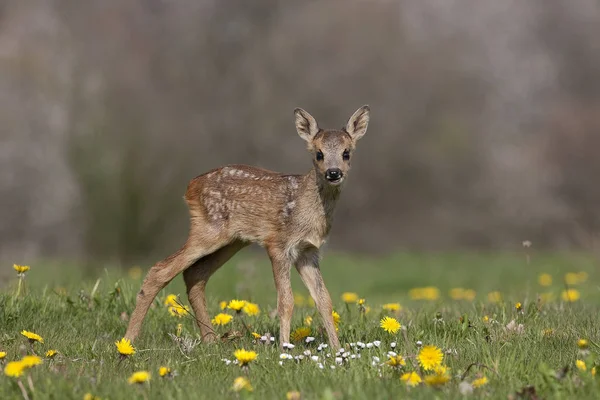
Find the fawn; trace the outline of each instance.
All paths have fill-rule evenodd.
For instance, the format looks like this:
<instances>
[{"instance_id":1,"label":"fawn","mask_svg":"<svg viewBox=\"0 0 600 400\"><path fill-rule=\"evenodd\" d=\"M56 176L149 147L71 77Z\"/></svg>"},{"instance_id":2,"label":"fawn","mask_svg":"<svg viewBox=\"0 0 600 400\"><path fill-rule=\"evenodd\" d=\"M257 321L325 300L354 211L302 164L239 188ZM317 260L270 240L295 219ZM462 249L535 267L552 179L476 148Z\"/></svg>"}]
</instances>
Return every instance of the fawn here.
<instances>
[{"instance_id":1,"label":"fawn","mask_svg":"<svg viewBox=\"0 0 600 400\"><path fill-rule=\"evenodd\" d=\"M308 143L308 149L312 156L313 168L305 175L286 175L246 165L230 165L212 170L191 180L184 197L189 209L191 219L189 236L184 246L174 254L157 263L149 270L137 295L136 305L124 337L132 341L138 336L144 318L151 304L160 290L182 271L188 296L204 341L210 342L216 339L206 307L205 288L210 276L240 250L251 243L257 243L266 249L271 262L277 294L277 310L280 321L280 347L290 339L290 325L294 304L290 278L291 268L295 266L302 280L308 289L320 314L332 348L339 349L339 343L333 319L331 298L322 278L319 266L319 251L330 231L334 209L350 166L350 160L357 141L366 133L370 109L366 105L356 110L342 130L324 130L319 128L315 119L303 109L295 109L295 123L298 135Z\"/></svg>"}]
</instances>

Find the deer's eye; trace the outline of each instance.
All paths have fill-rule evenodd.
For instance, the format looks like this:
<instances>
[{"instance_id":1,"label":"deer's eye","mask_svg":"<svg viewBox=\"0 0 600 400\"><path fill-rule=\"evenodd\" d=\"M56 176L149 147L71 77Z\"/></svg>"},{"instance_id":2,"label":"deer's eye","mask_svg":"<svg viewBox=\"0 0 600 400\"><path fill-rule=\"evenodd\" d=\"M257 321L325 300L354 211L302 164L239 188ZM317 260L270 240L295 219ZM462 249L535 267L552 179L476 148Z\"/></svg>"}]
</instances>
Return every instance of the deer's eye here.
<instances>
[{"instance_id":1,"label":"deer's eye","mask_svg":"<svg viewBox=\"0 0 600 400\"><path fill-rule=\"evenodd\" d=\"M324 156L322 152L319 150L318 152L317 150L316 156L316 160L318 161L322 161L324 160Z\"/></svg>"},{"instance_id":2,"label":"deer's eye","mask_svg":"<svg viewBox=\"0 0 600 400\"><path fill-rule=\"evenodd\" d=\"M350 159L350 152L347 150L346 149L343 153L343 160L347 160L346 161Z\"/></svg>"}]
</instances>

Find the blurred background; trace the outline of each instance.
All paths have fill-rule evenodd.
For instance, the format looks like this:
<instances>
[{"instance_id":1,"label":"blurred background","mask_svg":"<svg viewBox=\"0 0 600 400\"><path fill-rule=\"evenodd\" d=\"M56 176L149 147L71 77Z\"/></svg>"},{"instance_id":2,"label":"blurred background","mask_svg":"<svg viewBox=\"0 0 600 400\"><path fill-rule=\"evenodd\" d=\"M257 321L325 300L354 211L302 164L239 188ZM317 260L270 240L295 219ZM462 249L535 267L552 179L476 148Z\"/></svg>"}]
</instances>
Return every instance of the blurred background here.
<instances>
[{"instance_id":1,"label":"blurred background","mask_svg":"<svg viewBox=\"0 0 600 400\"><path fill-rule=\"evenodd\" d=\"M247 163L287 173L304 173L312 166L294 126L293 108L307 109L324 128L341 127L358 107L369 103L372 111L368 134L360 141L349 180L337 211L329 248L375 255L403 250L442 251L461 249L492 250L520 249L524 240L531 240L537 249L600 250L600 4L597 0L463 1L456 0L234 1L198 0L0 0L0 261L26 263L41 258L91 260L125 265L158 260L178 248L187 237L188 213L182 198L190 178L227 163Z\"/></svg>"}]
</instances>

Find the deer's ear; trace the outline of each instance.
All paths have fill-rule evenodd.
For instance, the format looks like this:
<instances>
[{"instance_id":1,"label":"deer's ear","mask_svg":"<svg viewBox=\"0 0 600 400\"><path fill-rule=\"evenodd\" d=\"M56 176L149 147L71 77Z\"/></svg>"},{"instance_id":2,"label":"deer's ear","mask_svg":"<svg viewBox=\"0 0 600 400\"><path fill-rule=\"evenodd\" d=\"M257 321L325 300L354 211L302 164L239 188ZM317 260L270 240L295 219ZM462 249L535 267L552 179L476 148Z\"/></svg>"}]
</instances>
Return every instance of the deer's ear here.
<instances>
[{"instance_id":1,"label":"deer's ear","mask_svg":"<svg viewBox=\"0 0 600 400\"><path fill-rule=\"evenodd\" d=\"M310 142L318 132L319 130L316 120L306 111L300 108L296 108L294 111L295 117L295 123L297 131L300 137L306 141Z\"/></svg>"},{"instance_id":2,"label":"deer's ear","mask_svg":"<svg viewBox=\"0 0 600 400\"><path fill-rule=\"evenodd\" d=\"M359 139L366 133L369 121L370 115L370 109L368 105L364 105L355 112L350 118L347 123L345 130L355 141Z\"/></svg>"}]
</instances>

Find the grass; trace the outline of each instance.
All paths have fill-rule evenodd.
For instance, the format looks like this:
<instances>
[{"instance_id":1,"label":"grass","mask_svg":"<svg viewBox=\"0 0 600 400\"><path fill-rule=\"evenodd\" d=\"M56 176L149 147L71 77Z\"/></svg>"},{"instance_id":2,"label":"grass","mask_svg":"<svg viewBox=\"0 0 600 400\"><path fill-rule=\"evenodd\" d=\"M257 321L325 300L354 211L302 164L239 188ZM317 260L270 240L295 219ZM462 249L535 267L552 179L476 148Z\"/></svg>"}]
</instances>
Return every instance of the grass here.
<instances>
[{"instance_id":1,"label":"grass","mask_svg":"<svg viewBox=\"0 0 600 400\"><path fill-rule=\"evenodd\" d=\"M109 268L90 273L64 263L32 265L26 276L26 292L15 298L16 280L0 291L0 350L7 353L2 365L34 352L42 357L49 348L60 351L56 357L30 369L20 380L31 399L82 399L87 392L104 399L142 399L233 398L284 399L289 391L299 391L303 399L380 398L463 398L458 388L462 378L468 383L485 374L489 382L469 397L502 398L524 391L523 398L533 389L542 398L597 398L598 382L590 372L598 354L600 297L597 260L582 254L531 254L529 264L524 254L418 254L402 253L379 259L327 253L321 267L340 319L339 338L356 357L338 366L333 349L317 352L318 343L326 342L316 310L308 305L296 306L292 328L302 327L306 316L312 316L311 335L317 338L312 344L298 343L290 353L295 356L308 349L319 357L325 368L310 359L281 361L278 346L260 344L243 328L240 318L254 331L278 336L278 320L271 315L277 301L267 257L245 253L236 257L215 274L208 287L210 315L220 313L219 301L240 298L260 304L260 316L235 316L232 322L217 331L222 334L229 332L230 339L214 345L199 344L186 354L170 337L182 323L181 337L195 339L200 335L192 316L172 317L163 302L168 293L178 294L183 304L188 304L180 276L161 292L145 320L141 336L135 341L136 354L120 361L114 342L122 337L141 281L139 268L126 271ZM445 365L450 368L450 380L439 388L422 384L410 389L399 377L408 370L423 373L416 362L417 342L443 349ZM231 388L235 378L246 374L238 365L225 363L222 359L234 360L233 352L241 347L259 353L246 372L255 391L235 393ZM565 289L564 274L585 272L588 278L572 287L582 295L578 301L564 302L560 294ZM1 375L0 399L24 398L16 379ZM434 300L413 300L411 289L429 286L437 287L440 297ZM392 342L398 343L394 350L406 358L406 365L399 371L385 364ZM342 292L355 292L365 299L370 312L362 314L357 304L344 304L341 299ZM383 316L395 317L404 327L394 336L378 327ZM453 300L448 291L456 286L476 290L475 300ZM138 370L148 370L152 376L149 384L129 385L126 378ZM45 342L30 345L20 333L24 329L41 335ZM553 285L544 288L537 283L540 272L552 275ZM172 378L159 378L158 368L168 365L177 375ZM399 313L382 310L381 305L395 301L403 305ZM381 341L380 346L358 350L349 343L368 342ZM306 297L306 291L293 271L294 292ZM587 354L578 349L577 341L581 338L589 339L590 347ZM489 302L488 292L499 291L503 297L501 302ZM575 368L577 358L586 362L587 372ZM540 303L539 296L554 295L552 300ZM522 302L522 312L515 309L515 302ZM513 319L516 329L505 328Z\"/></svg>"}]
</instances>

